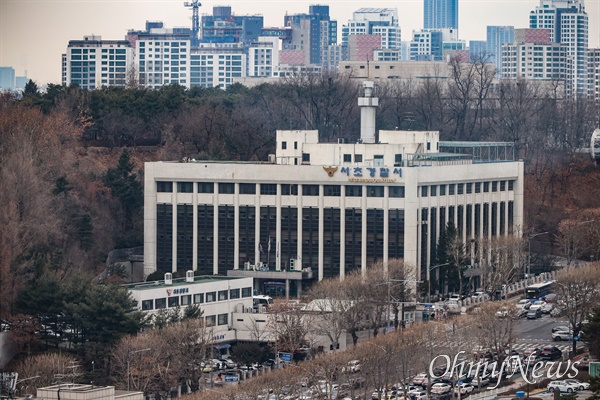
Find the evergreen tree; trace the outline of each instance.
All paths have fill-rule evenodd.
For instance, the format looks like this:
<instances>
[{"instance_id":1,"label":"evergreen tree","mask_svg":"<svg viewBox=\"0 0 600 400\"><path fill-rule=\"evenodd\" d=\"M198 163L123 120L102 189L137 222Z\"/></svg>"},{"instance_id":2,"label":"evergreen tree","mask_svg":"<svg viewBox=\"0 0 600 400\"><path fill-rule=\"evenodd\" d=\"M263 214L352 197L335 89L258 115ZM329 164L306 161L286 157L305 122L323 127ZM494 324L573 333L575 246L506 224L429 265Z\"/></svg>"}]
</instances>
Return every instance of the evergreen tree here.
<instances>
[{"instance_id":1,"label":"evergreen tree","mask_svg":"<svg viewBox=\"0 0 600 400\"><path fill-rule=\"evenodd\" d=\"M137 180L136 175L132 173L134 165L131 161L127 149L124 149L115 168L109 168L106 172L103 178L103 183L110 188L112 193L119 201L125 217L125 221L130 225L134 218L141 210L143 206L143 188L141 183Z\"/></svg>"}]
</instances>

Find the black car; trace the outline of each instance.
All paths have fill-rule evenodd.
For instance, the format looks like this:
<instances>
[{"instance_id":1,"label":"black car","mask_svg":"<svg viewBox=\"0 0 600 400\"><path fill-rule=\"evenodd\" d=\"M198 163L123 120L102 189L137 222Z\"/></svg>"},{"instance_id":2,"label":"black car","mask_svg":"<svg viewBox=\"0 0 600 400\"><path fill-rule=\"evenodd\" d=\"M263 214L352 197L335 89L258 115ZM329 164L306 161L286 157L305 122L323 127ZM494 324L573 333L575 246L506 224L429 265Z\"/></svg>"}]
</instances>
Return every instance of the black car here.
<instances>
[{"instance_id":1,"label":"black car","mask_svg":"<svg viewBox=\"0 0 600 400\"><path fill-rule=\"evenodd\" d=\"M500 381L500 382L506 379L508 375L506 371L502 371L502 373L500 374L496 372L492 373L489 377L490 384L494 385Z\"/></svg>"},{"instance_id":2,"label":"black car","mask_svg":"<svg viewBox=\"0 0 600 400\"><path fill-rule=\"evenodd\" d=\"M545 360L553 360L560 359L562 356L562 351L556 347L545 347L540 353L540 359Z\"/></svg>"},{"instance_id":3,"label":"black car","mask_svg":"<svg viewBox=\"0 0 600 400\"><path fill-rule=\"evenodd\" d=\"M437 378L433 380L430 386L437 383L443 383L447 384L451 386L454 386L455 381L451 379L441 378Z\"/></svg>"}]
</instances>

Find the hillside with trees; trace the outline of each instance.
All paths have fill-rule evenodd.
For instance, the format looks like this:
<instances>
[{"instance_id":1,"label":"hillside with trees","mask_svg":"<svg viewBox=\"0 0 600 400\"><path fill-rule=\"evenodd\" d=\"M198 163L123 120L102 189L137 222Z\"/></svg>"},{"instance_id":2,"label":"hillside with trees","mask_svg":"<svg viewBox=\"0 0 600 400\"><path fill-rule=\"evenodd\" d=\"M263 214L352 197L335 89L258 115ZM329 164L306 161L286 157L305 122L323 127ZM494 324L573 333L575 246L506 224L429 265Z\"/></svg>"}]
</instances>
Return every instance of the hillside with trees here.
<instances>
[{"instance_id":1,"label":"hillside with trees","mask_svg":"<svg viewBox=\"0 0 600 400\"><path fill-rule=\"evenodd\" d=\"M140 246L143 242L143 162L188 158L216 160L266 160L269 153L274 153L276 129L318 129L321 141L336 141L340 136L351 141L359 137L360 122L357 101L361 83L344 75L294 78L250 88L235 84L227 90L166 86L158 90L139 88L109 88L91 91L51 84L43 94L31 80L21 99L5 94L0 97L0 279L0 319L7 320L18 312L17 301L24 290L40 287L47 281L66 282L74 275L96 276L104 267L107 253L113 249ZM525 232L550 232L542 240L552 246L545 249L572 258L599 258L600 229L594 216L600 212L600 174L587 155L577 150L588 147L590 135L597 125L598 105L587 99L566 100L560 97L550 84L543 87L527 81L502 81L494 86L485 66L475 63L468 67L452 65L450 79L408 80L379 85L378 130L440 130L441 140L507 141L515 144L516 157L526 160Z\"/></svg>"}]
</instances>

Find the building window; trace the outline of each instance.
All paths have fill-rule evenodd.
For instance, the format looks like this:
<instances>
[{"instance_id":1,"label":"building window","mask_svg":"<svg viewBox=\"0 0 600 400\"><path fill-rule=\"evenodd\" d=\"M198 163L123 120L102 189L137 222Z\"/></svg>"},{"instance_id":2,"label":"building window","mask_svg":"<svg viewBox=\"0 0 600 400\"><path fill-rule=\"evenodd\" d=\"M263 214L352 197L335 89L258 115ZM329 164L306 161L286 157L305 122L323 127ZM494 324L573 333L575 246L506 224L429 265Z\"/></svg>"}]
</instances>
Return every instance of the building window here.
<instances>
[{"instance_id":1,"label":"building window","mask_svg":"<svg viewBox=\"0 0 600 400\"><path fill-rule=\"evenodd\" d=\"M191 182L178 182L177 185L177 189L178 193L192 193L193 191L193 183Z\"/></svg>"},{"instance_id":2,"label":"building window","mask_svg":"<svg viewBox=\"0 0 600 400\"><path fill-rule=\"evenodd\" d=\"M252 183L240 183L239 186L239 193L242 194L248 194L252 195L256 194L256 184Z\"/></svg>"},{"instance_id":3,"label":"building window","mask_svg":"<svg viewBox=\"0 0 600 400\"><path fill-rule=\"evenodd\" d=\"M198 193L214 193L214 183L210 182L199 182L198 185Z\"/></svg>"},{"instance_id":4,"label":"building window","mask_svg":"<svg viewBox=\"0 0 600 400\"><path fill-rule=\"evenodd\" d=\"M434 197L437 196L437 185L434 185L430 186L430 196Z\"/></svg>"},{"instance_id":5,"label":"building window","mask_svg":"<svg viewBox=\"0 0 600 400\"><path fill-rule=\"evenodd\" d=\"M252 288L250 287L245 287L247 288L242 288L242 298L252 297Z\"/></svg>"},{"instance_id":6,"label":"building window","mask_svg":"<svg viewBox=\"0 0 600 400\"><path fill-rule=\"evenodd\" d=\"M282 150L286 150L287 148L287 143L286 141L282 141L282 145L281 146Z\"/></svg>"},{"instance_id":7,"label":"building window","mask_svg":"<svg viewBox=\"0 0 600 400\"><path fill-rule=\"evenodd\" d=\"M402 154L395 154L394 165L395 166L401 166L402 162Z\"/></svg>"},{"instance_id":8,"label":"building window","mask_svg":"<svg viewBox=\"0 0 600 400\"><path fill-rule=\"evenodd\" d=\"M191 295L183 295L185 296L180 296L181 298L181 305L183 306L187 306L191 304Z\"/></svg>"},{"instance_id":9,"label":"building window","mask_svg":"<svg viewBox=\"0 0 600 400\"><path fill-rule=\"evenodd\" d=\"M218 325L227 325L228 323L228 314L219 314L218 317Z\"/></svg>"},{"instance_id":10,"label":"building window","mask_svg":"<svg viewBox=\"0 0 600 400\"><path fill-rule=\"evenodd\" d=\"M155 308L158 309L162 309L166 308L166 298L157 298L159 299L155 299Z\"/></svg>"},{"instance_id":11,"label":"building window","mask_svg":"<svg viewBox=\"0 0 600 400\"><path fill-rule=\"evenodd\" d=\"M392 198L404 198L405 196L405 187L403 186L390 186L389 189L389 197Z\"/></svg>"},{"instance_id":12,"label":"building window","mask_svg":"<svg viewBox=\"0 0 600 400\"><path fill-rule=\"evenodd\" d=\"M334 197L338 197L341 196L341 186L339 185L324 185L324 196Z\"/></svg>"},{"instance_id":13,"label":"building window","mask_svg":"<svg viewBox=\"0 0 600 400\"><path fill-rule=\"evenodd\" d=\"M512 180L509 180L508 183L508 189L509 191L513 191L514 189L514 182L516 181Z\"/></svg>"},{"instance_id":14,"label":"building window","mask_svg":"<svg viewBox=\"0 0 600 400\"><path fill-rule=\"evenodd\" d=\"M214 315L213 315L206 316L206 320L205 318L206 323L206 327L214 327L216 324L216 316Z\"/></svg>"},{"instance_id":15,"label":"building window","mask_svg":"<svg viewBox=\"0 0 600 400\"><path fill-rule=\"evenodd\" d=\"M239 299L240 297L240 289L230 289L230 299Z\"/></svg>"},{"instance_id":16,"label":"building window","mask_svg":"<svg viewBox=\"0 0 600 400\"><path fill-rule=\"evenodd\" d=\"M446 194L446 185L439 185L439 195L441 196L445 196Z\"/></svg>"},{"instance_id":17,"label":"building window","mask_svg":"<svg viewBox=\"0 0 600 400\"><path fill-rule=\"evenodd\" d=\"M194 304L200 304L204 303L204 294L202 293L198 293L200 294L194 294Z\"/></svg>"},{"instance_id":18,"label":"building window","mask_svg":"<svg viewBox=\"0 0 600 400\"><path fill-rule=\"evenodd\" d=\"M153 306L154 300L143 300L142 303L142 311L151 310L153 309L154 305Z\"/></svg>"},{"instance_id":19,"label":"building window","mask_svg":"<svg viewBox=\"0 0 600 400\"><path fill-rule=\"evenodd\" d=\"M356 154L354 155L355 163L362 163L363 161L363 155L361 154Z\"/></svg>"},{"instance_id":20,"label":"building window","mask_svg":"<svg viewBox=\"0 0 600 400\"><path fill-rule=\"evenodd\" d=\"M343 157L343 162L348 163L352 162L351 161L351 154L344 154Z\"/></svg>"},{"instance_id":21,"label":"building window","mask_svg":"<svg viewBox=\"0 0 600 400\"><path fill-rule=\"evenodd\" d=\"M172 192L173 184L172 182L157 181L157 192L168 192L168 193Z\"/></svg>"},{"instance_id":22,"label":"building window","mask_svg":"<svg viewBox=\"0 0 600 400\"><path fill-rule=\"evenodd\" d=\"M466 192L467 194L471 194L472 193L473 185L472 183L467 183L466 186Z\"/></svg>"},{"instance_id":23,"label":"building window","mask_svg":"<svg viewBox=\"0 0 600 400\"><path fill-rule=\"evenodd\" d=\"M233 194L234 192L234 184L232 183L219 183L219 193L222 194Z\"/></svg>"},{"instance_id":24,"label":"building window","mask_svg":"<svg viewBox=\"0 0 600 400\"><path fill-rule=\"evenodd\" d=\"M298 148L298 143L296 140L294 143L294 149L297 150Z\"/></svg>"},{"instance_id":25,"label":"building window","mask_svg":"<svg viewBox=\"0 0 600 400\"><path fill-rule=\"evenodd\" d=\"M493 181L492 184L492 192L497 192L498 190L498 181Z\"/></svg>"},{"instance_id":26,"label":"building window","mask_svg":"<svg viewBox=\"0 0 600 400\"><path fill-rule=\"evenodd\" d=\"M215 302L216 300L216 292L210 292L206 293L206 303Z\"/></svg>"},{"instance_id":27,"label":"building window","mask_svg":"<svg viewBox=\"0 0 600 400\"><path fill-rule=\"evenodd\" d=\"M227 290L223 290L218 292L218 300L220 301L224 301L228 300L228 292Z\"/></svg>"},{"instance_id":28,"label":"building window","mask_svg":"<svg viewBox=\"0 0 600 400\"><path fill-rule=\"evenodd\" d=\"M481 193L481 182L476 182L475 185L475 193Z\"/></svg>"},{"instance_id":29,"label":"building window","mask_svg":"<svg viewBox=\"0 0 600 400\"><path fill-rule=\"evenodd\" d=\"M367 192L367 197L384 197L384 186L366 186Z\"/></svg>"},{"instance_id":30,"label":"building window","mask_svg":"<svg viewBox=\"0 0 600 400\"><path fill-rule=\"evenodd\" d=\"M500 181L500 191L506 191L506 181Z\"/></svg>"},{"instance_id":31,"label":"building window","mask_svg":"<svg viewBox=\"0 0 600 400\"><path fill-rule=\"evenodd\" d=\"M486 193L489 192L489 188L490 184L489 182L484 182L484 187L483 191Z\"/></svg>"},{"instance_id":32,"label":"building window","mask_svg":"<svg viewBox=\"0 0 600 400\"><path fill-rule=\"evenodd\" d=\"M383 166L384 164L383 159L384 161L384 159L383 155L374 155L374 166Z\"/></svg>"},{"instance_id":33,"label":"building window","mask_svg":"<svg viewBox=\"0 0 600 400\"><path fill-rule=\"evenodd\" d=\"M308 153L303 153L302 156L302 162L305 163L310 163L310 154Z\"/></svg>"},{"instance_id":34,"label":"building window","mask_svg":"<svg viewBox=\"0 0 600 400\"><path fill-rule=\"evenodd\" d=\"M428 195L428 186L421 186L421 197L427 197Z\"/></svg>"},{"instance_id":35,"label":"building window","mask_svg":"<svg viewBox=\"0 0 600 400\"><path fill-rule=\"evenodd\" d=\"M177 296L173 297L169 297L168 300L168 307L178 307L179 305L179 297Z\"/></svg>"},{"instance_id":36,"label":"building window","mask_svg":"<svg viewBox=\"0 0 600 400\"><path fill-rule=\"evenodd\" d=\"M460 183L461 184L457 184L457 194L460 195L464 194L464 184Z\"/></svg>"},{"instance_id":37,"label":"building window","mask_svg":"<svg viewBox=\"0 0 600 400\"><path fill-rule=\"evenodd\" d=\"M455 184L449 184L448 186L449 190L449 192L448 190L449 195L454 195L455 193Z\"/></svg>"},{"instance_id":38,"label":"building window","mask_svg":"<svg viewBox=\"0 0 600 400\"><path fill-rule=\"evenodd\" d=\"M302 195L305 196L318 196L319 194L319 185L302 185Z\"/></svg>"},{"instance_id":39,"label":"building window","mask_svg":"<svg viewBox=\"0 0 600 400\"><path fill-rule=\"evenodd\" d=\"M348 185L349 186L345 186L345 195L348 197L362 197L362 186L358 186Z\"/></svg>"},{"instance_id":40,"label":"building window","mask_svg":"<svg viewBox=\"0 0 600 400\"><path fill-rule=\"evenodd\" d=\"M298 185L296 184L282 184L281 187L282 195L288 196L291 195L298 195Z\"/></svg>"},{"instance_id":41,"label":"building window","mask_svg":"<svg viewBox=\"0 0 600 400\"><path fill-rule=\"evenodd\" d=\"M277 193L277 185L275 184L262 184L261 183L260 188L261 195L276 195Z\"/></svg>"}]
</instances>

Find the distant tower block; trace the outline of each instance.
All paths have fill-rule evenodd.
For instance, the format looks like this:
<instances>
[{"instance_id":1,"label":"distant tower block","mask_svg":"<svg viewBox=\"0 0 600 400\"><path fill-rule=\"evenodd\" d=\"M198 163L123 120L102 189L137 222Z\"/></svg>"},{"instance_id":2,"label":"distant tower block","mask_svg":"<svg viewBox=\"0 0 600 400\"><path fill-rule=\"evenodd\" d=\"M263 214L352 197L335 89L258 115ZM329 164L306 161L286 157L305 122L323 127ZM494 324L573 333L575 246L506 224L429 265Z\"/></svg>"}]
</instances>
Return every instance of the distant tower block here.
<instances>
[{"instance_id":1,"label":"distant tower block","mask_svg":"<svg viewBox=\"0 0 600 400\"><path fill-rule=\"evenodd\" d=\"M373 97L374 91L374 81L363 81L364 96L358 99L358 104L361 109L361 141L364 143L375 143L376 123L376 110L378 106L378 97Z\"/></svg>"}]
</instances>

